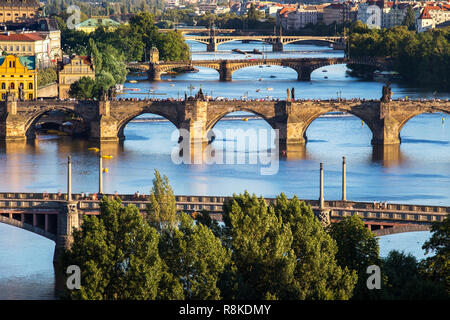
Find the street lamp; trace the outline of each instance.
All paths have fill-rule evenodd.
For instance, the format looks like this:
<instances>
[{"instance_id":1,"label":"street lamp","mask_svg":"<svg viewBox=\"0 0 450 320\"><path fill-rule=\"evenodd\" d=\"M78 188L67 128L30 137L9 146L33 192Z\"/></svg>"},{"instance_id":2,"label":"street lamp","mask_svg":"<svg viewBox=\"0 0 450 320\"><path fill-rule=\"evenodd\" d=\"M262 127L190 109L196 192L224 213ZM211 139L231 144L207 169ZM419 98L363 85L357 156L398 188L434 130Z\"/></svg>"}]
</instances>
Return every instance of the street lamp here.
<instances>
[{"instance_id":1,"label":"street lamp","mask_svg":"<svg viewBox=\"0 0 450 320\"><path fill-rule=\"evenodd\" d=\"M110 155L102 155L101 150L98 148L89 148L88 150L93 152L98 153L99 157L99 194L103 194L103 175L102 177L103 172L106 173L110 170L107 168L103 168L103 159L110 159L114 158Z\"/></svg>"}]
</instances>

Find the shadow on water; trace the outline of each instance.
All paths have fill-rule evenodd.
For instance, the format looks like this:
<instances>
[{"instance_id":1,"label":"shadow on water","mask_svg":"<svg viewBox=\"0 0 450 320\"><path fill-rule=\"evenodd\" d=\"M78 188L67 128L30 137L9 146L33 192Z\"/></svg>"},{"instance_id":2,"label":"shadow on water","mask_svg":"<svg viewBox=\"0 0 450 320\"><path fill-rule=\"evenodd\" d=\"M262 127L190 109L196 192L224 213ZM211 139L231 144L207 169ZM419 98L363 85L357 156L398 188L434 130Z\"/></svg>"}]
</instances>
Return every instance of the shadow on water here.
<instances>
[{"instance_id":1,"label":"shadow on water","mask_svg":"<svg viewBox=\"0 0 450 320\"><path fill-rule=\"evenodd\" d=\"M380 163L384 167L390 167L397 166L403 163L407 160L405 156L402 153L400 149L400 144L395 145L374 145L372 149L372 161L376 163Z\"/></svg>"},{"instance_id":2,"label":"shadow on water","mask_svg":"<svg viewBox=\"0 0 450 320\"><path fill-rule=\"evenodd\" d=\"M450 144L449 141L434 140L424 139L418 139L402 138L402 143L417 144L427 144L444 145L448 145Z\"/></svg>"}]
</instances>

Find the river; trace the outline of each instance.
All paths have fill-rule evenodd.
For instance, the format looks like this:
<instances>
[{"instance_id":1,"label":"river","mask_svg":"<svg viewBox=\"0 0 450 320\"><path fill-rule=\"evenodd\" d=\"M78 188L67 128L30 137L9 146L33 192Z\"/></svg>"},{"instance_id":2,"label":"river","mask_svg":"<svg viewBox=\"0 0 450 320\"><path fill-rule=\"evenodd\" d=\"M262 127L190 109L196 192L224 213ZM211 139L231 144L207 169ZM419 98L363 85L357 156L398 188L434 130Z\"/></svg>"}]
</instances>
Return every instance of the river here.
<instances>
[{"instance_id":1,"label":"river","mask_svg":"<svg viewBox=\"0 0 450 320\"><path fill-rule=\"evenodd\" d=\"M319 117L307 129L308 143L304 150L294 158L280 159L277 172L272 175L260 175L261 164L198 165L176 164L171 160L171 153L177 142L170 139L175 127L168 122L130 122L125 129L125 142L101 145L104 152L113 155L112 159L104 160L104 166L110 169L104 176L104 192L135 193L149 193L155 168L168 177L176 194L228 195L246 190L267 197L272 197L282 192L308 199L317 199L319 195L319 162L324 162L325 199L340 199L341 156L347 157L347 199L361 201L382 201L450 206L450 116L441 114L425 114L412 118L401 131L402 146L381 151L370 146L371 132L359 119L352 116L338 117ZM235 71L232 82L220 82L218 73L214 70L203 68L198 72L163 77L163 81L155 83L147 82L143 76L130 75L128 80L138 80L138 83L125 83L125 87L138 89L142 92L154 92L175 98L199 89L215 97L239 98L245 96L252 98L285 98L287 88L294 87L297 98L380 98L382 83L362 80L346 76L344 64L322 68L313 72L311 82L297 82L295 71L280 67L253 67ZM35 141L26 143L4 143L0 145L0 191L40 191L55 192L65 190L67 154L72 154L73 192L95 192L97 187L97 157L87 149L97 145L89 141L51 135L39 135ZM54 299L53 286L54 282L52 262L54 243L29 232L0 223L0 299ZM255 48L265 51L268 57L307 57L342 57L343 53L326 47L290 44L285 47L286 51L282 53L267 52L271 47L256 43L229 43L220 45L217 53L207 53L203 44L190 43L194 59L240 58L238 54L231 53L231 49L251 50ZM413 253L419 259L425 256L420 247L429 236L429 231L380 237L380 255L385 256L393 248ZM224 132L228 129L271 129L263 119L250 119L246 121L238 120L219 121L213 129ZM414 88L393 83L393 97L435 97L448 98L450 94ZM230 151L238 157L248 158L251 154L265 151L251 146ZM221 149L226 141L218 139L212 143L214 148ZM122 97L139 97L154 96L134 93Z\"/></svg>"}]
</instances>

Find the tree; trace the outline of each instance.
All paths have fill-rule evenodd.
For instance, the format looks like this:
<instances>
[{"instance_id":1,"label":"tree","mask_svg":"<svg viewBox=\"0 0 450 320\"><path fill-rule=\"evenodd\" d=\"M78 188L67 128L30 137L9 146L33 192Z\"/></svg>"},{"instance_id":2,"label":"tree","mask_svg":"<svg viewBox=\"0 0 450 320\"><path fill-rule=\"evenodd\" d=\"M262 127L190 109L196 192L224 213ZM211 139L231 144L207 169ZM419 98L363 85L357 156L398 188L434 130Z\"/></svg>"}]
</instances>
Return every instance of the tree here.
<instances>
[{"instance_id":1,"label":"tree","mask_svg":"<svg viewBox=\"0 0 450 320\"><path fill-rule=\"evenodd\" d=\"M226 200L224 204L224 219L231 249L233 265L228 267L227 278L222 283L222 291L232 295L224 298L247 299L261 299L286 298L294 280L294 273L296 258L292 249L292 234L289 226L283 225L281 220L274 214L273 207L269 209L263 198L258 199L255 195L251 197L247 192L241 196L233 195L233 198Z\"/></svg>"},{"instance_id":2,"label":"tree","mask_svg":"<svg viewBox=\"0 0 450 320\"><path fill-rule=\"evenodd\" d=\"M99 72L102 70L102 56L97 47L93 38L90 38L89 40L88 55L93 59L96 70Z\"/></svg>"},{"instance_id":3,"label":"tree","mask_svg":"<svg viewBox=\"0 0 450 320\"><path fill-rule=\"evenodd\" d=\"M450 219L448 216L441 222L434 222L431 228L432 236L423 246L426 254L433 251L434 256L426 258L422 263L421 268L428 278L444 286L447 292L447 296L450 296Z\"/></svg>"},{"instance_id":4,"label":"tree","mask_svg":"<svg viewBox=\"0 0 450 320\"><path fill-rule=\"evenodd\" d=\"M405 253L394 250L389 252L388 256L382 260L382 273L387 279L387 283L382 288L381 295L384 300L425 300L448 299L448 296L442 283L437 283L429 279L420 272L419 265L416 258L410 254L406 255Z\"/></svg>"},{"instance_id":5,"label":"tree","mask_svg":"<svg viewBox=\"0 0 450 320\"><path fill-rule=\"evenodd\" d=\"M409 30L413 31L416 29L415 22L415 16L414 11L411 5L408 5L405 18L403 23L408 29Z\"/></svg>"},{"instance_id":6,"label":"tree","mask_svg":"<svg viewBox=\"0 0 450 320\"><path fill-rule=\"evenodd\" d=\"M182 285L185 298L191 300L201 300L214 299L216 300L221 298L220 291L217 285L219 278L230 258L230 254L228 250L223 247L220 241L212 232L209 228L201 224L194 224L194 220L185 213L181 213L179 218L180 222L179 226L171 230L163 230L159 247L160 255L166 264L169 271Z\"/></svg>"},{"instance_id":7,"label":"tree","mask_svg":"<svg viewBox=\"0 0 450 320\"><path fill-rule=\"evenodd\" d=\"M77 99L78 100L83 100L92 99L94 95L95 82L92 78L88 77L82 77L81 79L76 81L70 85L70 88L68 94L72 97Z\"/></svg>"},{"instance_id":8,"label":"tree","mask_svg":"<svg viewBox=\"0 0 450 320\"><path fill-rule=\"evenodd\" d=\"M346 267L357 272L358 276L358 282L355 289L354 298L367 298L368 291L366 285L367 274L366 271L368 266L372 265L376 265L380 266L379 251L378 241L373 233L366 227L359 216L346 217L342 220L329 226L329 233L336 242L338 249L336 256L338 263L342 268Z\"/></svg>"},{"instance_id":9,"label":"tree","mask_svg":"<svg viewBox=\"0 0 450 320\"><path fill-rule=\"evenodd\" d=\"M334 239L329 235L320 222L315 216L311 207L300 201L295 197L290 200L283 194L277 196L274 207L275 214L283 221L283 225L289 227L293 236L292 248L296 257L296 263L294 276L295 282L288 297L299 299L347 299L351 298L357 278L356 272L350 270L345 266L340 266L337 258L338 248Z\"/></svg>"},{"instance_id":10,"label":"tree","mask_svg":"<svg viewBox=\"0 0 450 320\"><path fill-rule=\"evenodd\" d=\"M162 263L158 253L158 246L159 236L157 232L143 221L138 209L134 206L123 207L120 201L110 200L105 198L100 201L100 216L85 216L80 229L74 231L74 241L71 249L65 252L62 258L64 269L70 265L76 265L80 267L81 273L81 290L71 290L69 294L71 299L105 299L109 300L124 299L156 299L162 272Z\"/></svg>"},{"instance_id":11,"label":"tree","mask_svg":"<svg viewBox=\"0 0 450 320\"><path fill-rule=\"evenodd\" d=\"M165 33L159 33L156 39L156 44L159 51L161 60L172 61L185 61L190 59L189 47L184 40L183 36L178 32L173 31L169 31Z\"/></svg>"},{"instance_id":12,"label":"tree","mask_svg":"<svg viewBox=\"0 0 450 320\"><path fill-rule=\"evenodd\" d=\"M155 168L155 177L153 180L153 186L150 195L150 205L148 206L147 221L158 230L162 230L174 227L177 221L176 212L177 212L176 205L176 200L172 189L169 183L167 176L161 177L160 173Z\"/></svg>"},{"instance_id":13,"label":"tree","mask_svg":"<svg viewBox=\"0 0 450 320\"><path fill-rule=\"evenodd\" d=\"M38 87L44 86L50 83L55 83L57 80L57 74L55 69L53 68L46 68L44 69L40 69L39 68L37 77L38 79Z\"/></svg>"}]
</instances>

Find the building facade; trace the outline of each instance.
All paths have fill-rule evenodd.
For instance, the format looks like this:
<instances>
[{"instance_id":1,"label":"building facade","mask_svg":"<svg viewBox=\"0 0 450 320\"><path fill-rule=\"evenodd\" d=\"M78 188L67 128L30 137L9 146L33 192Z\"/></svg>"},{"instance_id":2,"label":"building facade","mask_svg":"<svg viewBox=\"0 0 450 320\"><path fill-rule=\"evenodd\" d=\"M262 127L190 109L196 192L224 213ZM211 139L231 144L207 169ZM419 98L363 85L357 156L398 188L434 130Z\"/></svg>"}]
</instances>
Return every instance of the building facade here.
<instances>
[{"instance_id":1,"label":"building facade","mask_svg":"<svg viewBox=\"0 0 450 320\"><path fill-rule=\"evenodd\" d=\"M97 27L102 26L106 29L111 31L120 26L120 23L107 17L100 17L94 18L95 17L88 19L74 26L77 31L82 31L86 33L90 33L95 31Z\"/></svg>"},{"instance_id":2,"label":"building facade","mask_svg":"<svg viewBox=\"0 0 450 320\"><path fill-rule=\"evenodd\" d=\"M42 10L40 7L39 1L35 0L0 0L0 23L10 22L17 22L36 18L41 14Z\"/></svg>"},{"instance_id":3,"label":"building facade","mask_svg":"<svg viewBox=\"0 0 450 320\"><path fill-rule=\"evenodd\" d=\"M0 35L0 48L2 52L19 56L35 56L36 69L45 68L54 65L56 59L61 56L61 50L60 46L59 33L57 34L57 38L52 41L50 34L44 34L37 32L26 32L20 33L6 32Z\"/></svg>"},{"instance_id":4,"label":"building facade","mask_svg":"<svg viewBox=\"0 0 450 320\"><path fill-rule=\"evenodd\" d=\"M58 91L60 99L65 99L69 98L69 94L68 94L71 84L79 80L83 77L89 77L95 80L95 67L90 57L84 56L74 56L67 60L63 59L60 63L58 73Z\"/></svg>"},{"instance_id":5,"label":"building facade","mask_svg":"<svg viewBox=\"0 0 450 320\"><path fill-rule=\"evenodd\" d=\"M37 75L32 58L20 57L14 55L0 56L0 101L6 101L8 93L21 100L32 100L36 98L37 88Z\"/></svg>"}]
</instances>

